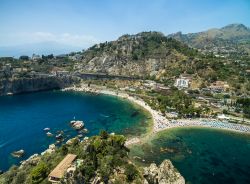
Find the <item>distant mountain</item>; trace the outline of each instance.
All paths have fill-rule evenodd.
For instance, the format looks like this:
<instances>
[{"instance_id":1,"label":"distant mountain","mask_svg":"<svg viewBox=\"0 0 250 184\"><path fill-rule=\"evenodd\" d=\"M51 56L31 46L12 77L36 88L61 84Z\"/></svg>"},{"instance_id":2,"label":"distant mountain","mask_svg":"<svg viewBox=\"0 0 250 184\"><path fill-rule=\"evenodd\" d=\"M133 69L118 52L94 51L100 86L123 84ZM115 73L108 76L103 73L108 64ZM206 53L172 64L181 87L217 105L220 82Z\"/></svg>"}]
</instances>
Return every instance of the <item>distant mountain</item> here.
<instances>
[{"instance_id":1,"label":"distant mountain","mask_svg":"<svg viewBox=\"0 0 250 184\"><path fill-rule=\"evenodd\" d=\"M193 33L183 34L180 32L176 32L178 33L168 35L168 37L170 37L183 42L194 48L200 49L205 52L211 52L215 54L223 55L228 56L233 54L242 55L250 54L250 28L249 28L242 24L231 24L219 29L212 29L205 31L197 33Z\"/></svg>"},{"instance_id":2,"label":"distant mountain","mask_svg":"<svg viewBox=\"0 0 250 184\"><path fill-rule=\"evenodd\" d=\"M67 45L65 45L55 42L43 42L39 43L29 44L13 46L3 47L0 46L0 57L11 56L18 57L21 55L27 55L31 56L34 53L42 55L43 54L45 55L52 54L56 55L68 53L74 51L79 51L83 49L80 47L75 47Z\"/></svg>"}]
</instances>

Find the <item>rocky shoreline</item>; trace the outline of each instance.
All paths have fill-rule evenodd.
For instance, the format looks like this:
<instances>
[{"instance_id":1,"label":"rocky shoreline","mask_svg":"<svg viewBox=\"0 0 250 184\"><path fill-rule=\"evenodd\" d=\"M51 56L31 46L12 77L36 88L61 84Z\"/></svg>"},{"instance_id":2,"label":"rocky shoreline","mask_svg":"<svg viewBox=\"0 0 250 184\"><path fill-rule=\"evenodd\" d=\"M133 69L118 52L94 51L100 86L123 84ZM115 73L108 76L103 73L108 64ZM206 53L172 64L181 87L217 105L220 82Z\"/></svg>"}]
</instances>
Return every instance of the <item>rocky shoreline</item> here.
<instances>
[{"instance_id":1,"label":"rocky shoreline","mask_svg":"<svg viewBox=\"0 0 250 184\"><path fill-rule=\"evenodd\" d=\"M147 167L140 167L137 174L140 178L137 183L148 184L185 184L185 179L173 165L171 161L167 159L166 159L158 166L154 163ZM27 159L21 162L21 165L18 167L16 167L15 172L18 173L22 172L22 170L26 170L26 172L28 168L37 167L41 161L42 162L45 159L50 159L54 156L57 156L54 154L59 154L61 148L56 147L53 143L49 148L40 154L34 154ZM125 170L121 168L121 166L114 170L114 175L115 177L110 178L110 181L115 181L120 177L126 175L126 174ZM68 141L75 139L81 144L85 151L90 143L88 139L83 140L81 141L77 138L73 138ZM96 170L96 175L93 179L91 183L95 184L100 183L102 183L101 178L97 171ZM5 180L8 175L13 170L10 170L5 173L3 173L0 177L0 184L1 182L5 183L6 180ZM128 161L129 164L133 165L133 168L137 168L129 159ZM66 146L72 146L73 144L66 143ZM109 135L113 136L115 135L111 134Z\"/></svg>"},{"instance_id":2,"label":"rocky shoreline","mask_svg":"<svg viewBox=\"0 0 250 184\"><path fill-rule=\"evenodd\" d=\"M91 87L86 84L82 84L80 87L72 86L67 88L61 89L64 91L77 91L88 92L98 94L103 94L115 96L125 99L126 99L140 106L146 110L150 113L153 119L153 128L147 133L146 134L139 137L133 137L127 140L126 142L126 146L128 146L136 144L140 144L145 141L146 141L149 136L152 136L158 132L159 132L173 128L184 127L192 127L209 128L222 129L220 130L232 131L240 133L250 133L250 127L245 125L236 124L232 123L224 122L214 119L207 119L203 118L197 119L185 119L173 120L169 120L165 117L159 112L153 109L141 99L140 98L131 96L123 92L118 91L114 91L110 89L104 88L101 86L94 86L93 88L93 84Z\"/></svg>"},{"instance_id":3,"label":"rocky shoreline","mask_svg":"<svg viewBox=\"0 0 250 184\"><path fill-rule=\"evenodd\" d=\"M157 133L157 132L172 128L185 127L197 127L214 128L228 130L243 133L250 133L250 127L246 125L237 124L225 122L215 119L200 118L198 119L187 119L169 120L159 112L153 109L141 99L137 97L131 96L123 92L118 91L114 91L110 89L99 87L101 86L90 87L86 84L82 84L81 88L75 86L63 89L63 90L68 91L66 90L78 91L89 92L93 93L111 95L126 99L142 107L148 111L152 115L153 121L153 133ZM134 143L139 143L138 139L133 139L127 144Z\"/></svg>"}]
</instances>

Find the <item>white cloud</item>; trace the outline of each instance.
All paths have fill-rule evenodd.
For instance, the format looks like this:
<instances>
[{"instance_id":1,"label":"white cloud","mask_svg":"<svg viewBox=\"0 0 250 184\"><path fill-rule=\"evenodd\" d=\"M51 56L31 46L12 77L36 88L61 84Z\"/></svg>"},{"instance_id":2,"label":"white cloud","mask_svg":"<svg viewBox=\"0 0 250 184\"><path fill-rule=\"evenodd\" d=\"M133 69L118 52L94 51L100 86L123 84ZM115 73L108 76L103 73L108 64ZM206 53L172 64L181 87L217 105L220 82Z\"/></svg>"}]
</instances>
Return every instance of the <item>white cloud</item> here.
<instances>
[{"instance_id":1,"label":"white cloud","mask_svg":"<svg viewBox=\"0 0 250 184\"><path fill-rule=\"evenodd\" d=\"M99 40L94 37L90 35L77 34L67 33L61 33L57 34L49 32L17 32L15 33L11 33L4 35L0 35L0 46L12 46L30 44L46 42L55 42L64 45L76 47L81 48L86 48L100 42L100 40Z\"/></svg>"},{"instance_id":2,"label":"white cloud","mask_svg":"<svg viewBox=\"0 0 250 184\"><path fill-rule=\"evenodd\" d=\"M55 34L48 32L37 32L29 34L29 40L32 42L49 42L47 41L55 42L68 45L79 47L89 46L99 42L95 37L87 35L82 35L67 33Z\"/></svg>"}]
</instances>

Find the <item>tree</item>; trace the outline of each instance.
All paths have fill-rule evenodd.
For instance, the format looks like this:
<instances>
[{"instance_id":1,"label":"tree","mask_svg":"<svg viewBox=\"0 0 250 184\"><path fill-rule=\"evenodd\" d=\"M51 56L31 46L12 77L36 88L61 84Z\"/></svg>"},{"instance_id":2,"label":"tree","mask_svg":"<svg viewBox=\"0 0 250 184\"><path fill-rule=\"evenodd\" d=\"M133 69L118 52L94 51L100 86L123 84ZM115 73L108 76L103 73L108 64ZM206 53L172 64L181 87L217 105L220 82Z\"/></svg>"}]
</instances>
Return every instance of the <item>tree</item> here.
<instances>
[{"instance_id":1,"label":"tree","mask_svg":"<svg viewBox=\"0 0 250 184\"><path fill-rule=\"evenodd\" d=\"M125 168L125 174L127 177L128 182L132 182L136 177L138 175L138 171L136 170L135 166L131 164L127 164Z\"/></svg>"},{"instance_id":2,"label":"tree","mask_svg":"<svg viewBox=\"0 0 250 184\"><path fill-rule=\"evenodd\" d=\"M12 183L21 184L21 183L25 183L26 178L25 175L26 175L25 171L21 171L19 172L18 172L14 179Z\"/></svg>"},{"instance_id":3,"label":"tree","mask_svg":"<svg viewBox=\"0 0 250 184\"><path fill-rule=\"evenodd\" d=\"M109 179L109 177L112 173L113 163L113 156L108 155L108 156L103 157L99 162L100 162L100 171L102 178L103 179L105 183L107 183Z\"/></svg>"},{"instance_id":4,"label":"tree","mask_svg":"<svg viewBox=\"0 0 250 184\"><path fill-rule=\"evenodd\" d=\"M83 175L85 180L88 181L94 176L95 172L95 167L93 165L89 164L83 164L82 166L81 164L80 170L82 174Z\"/></svg>"},{"instance_id":5,"label":"tree","mask_svg":"<svg viewBox=\"0 0 250 184\"><path fill-rule=\"evenodd\" d=\"M107 139L109 135L107 132L108 131L102 130L101 129L100 134L101 139Z\"/></svg>"},{"instance_id":6,"label":"tree","mask_svg":"<svg viewBox=\"0 0 250 184\"><path fill-rule=\"evenodd\" d=\"M62 155L66 155L68 153L68 149L66 145L65 144L63 145L62 146L60 150L62 154Z\"/></svg>"},{"instance_id":7,"label":"tree","mask_svg":"<svg viewBox=\"0 0 250 184\"><path fill-rule=\"evenodd\" d=\"M34 169L32 169L31 173L32 183L37 184L41 183L47 176L48 172L48 168L46 164L44 162L40 162Z\"/></svg>"},{"instance_id":8,"label":"tree","mask_svg":"<svg viewBox=\"0 0 250 184\"><path fill-rule=\"evenodd\" d=\"M49 59L53 59L54 58L53 54L51 54L46 57Z\"/></svg>"},{"instance_id":9,"label":"tree","mask_svg":"<svg viewBox=\"0 0 250 184\"><path fill-rule=\"evenodd\" d=\"M243 112L245 117L248 118L250 118L250 107L248 106L247 108L247 106L243 108Z\"/></svg>"}]
</instances>

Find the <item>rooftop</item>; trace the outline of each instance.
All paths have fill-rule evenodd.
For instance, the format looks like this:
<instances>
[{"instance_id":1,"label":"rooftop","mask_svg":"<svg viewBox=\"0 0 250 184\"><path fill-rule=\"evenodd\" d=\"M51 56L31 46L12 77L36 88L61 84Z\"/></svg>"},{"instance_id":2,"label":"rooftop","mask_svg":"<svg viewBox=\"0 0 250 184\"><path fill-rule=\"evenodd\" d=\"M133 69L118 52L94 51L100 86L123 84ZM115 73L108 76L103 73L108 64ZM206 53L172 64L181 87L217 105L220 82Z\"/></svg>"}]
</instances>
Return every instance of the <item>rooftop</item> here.
<instances>
[{"instance_id":1,"label":"rooftop","mask_svg":"<svg viewBox=\"0 0 250 184\"><path fill-rule=\"evenodd\" d=\"M64 176L65 172L71 164L75 159L78 156L73 154L68 154L55 168L49 175L49 177L58 178L62 178Z\"/></svg>"}]
</instances>

